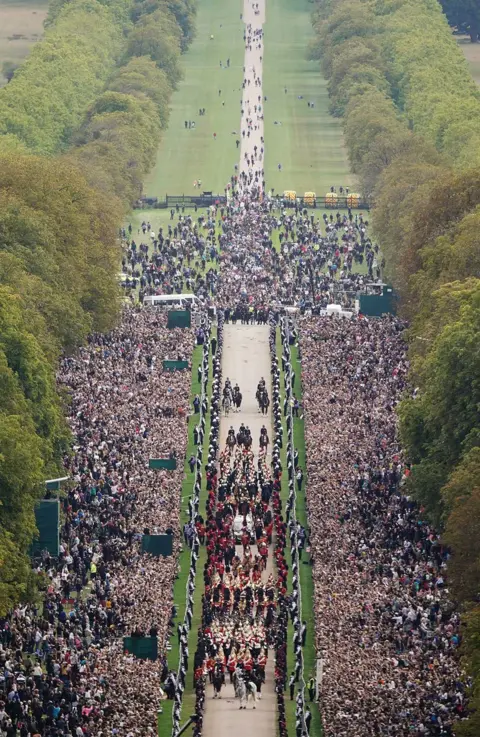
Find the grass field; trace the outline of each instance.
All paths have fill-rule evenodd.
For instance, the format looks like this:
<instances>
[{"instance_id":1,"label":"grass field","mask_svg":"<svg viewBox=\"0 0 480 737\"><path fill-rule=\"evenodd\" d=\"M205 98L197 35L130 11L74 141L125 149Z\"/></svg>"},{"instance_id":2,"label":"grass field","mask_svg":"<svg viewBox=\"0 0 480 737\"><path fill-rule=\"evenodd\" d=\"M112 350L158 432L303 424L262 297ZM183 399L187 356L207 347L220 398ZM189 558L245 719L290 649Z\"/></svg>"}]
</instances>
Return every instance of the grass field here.
<instances>
[{"instance_id":1,"label":"grass field","mask_svg":"<svg viewBox=\"0 0 480 737\"><path fill-rule=\"evenodd\" d=\"M299 195L311 190L322 196L334 185L354 186L354 179L350 173L342 133L341 122L328 113L328 95L326 81L320 72L319 63L306 61L306 51L309 39L313 36L310 16L313 6L308 0L268 0L266 14L263 92L267 99L265 106L265 165L267 190L274 186L275 192L294 189ZM314 102L314 109L308 108L307 101ZM277 170L279 162L282 166L282 171Z\"/></svg>"},{"instance_id":2,"label":"grass field","mask_svg":"<svg viewBox=\"0 0 480 737\"><path fill-rule=\"evenodd\" d=\"M232 131L239 131L241 90L243 75L243 24L239 17L243 7L241 0L200 0L197 19L197 35L191 47L183 59L185 77L172 97L172 107L169 125L159 149L155 166L144 185L145 195L163 197L167 194L194 194L194 180L201 180L201 190L223 193L239 157ZM185 129L184 121L195 121L196 129ZM206 108L206 116L198 116L199 108ZM230 67L226 69L226 60L230 58Z\"/></svg>"},{"instance_id":3,"label":"grass field","mask_svg":"<svg viewBox=\"0 0 480 737\"><path fill-rule=\"evenodd\" d=\"M469 65L473 78L480 87L480 43L472 44L468 36L457 36L457 42L461 49Z\"/></svg>"},{"instance_id":4,"label":"grass field","mask_svg":"<svg viewBox=\"0 0 480 737\"><path fill-rule=\"evenodd\" d=\"M3 62L12 62L19 65L27 55L31 47L43 34L43 22L47 14L48 6L48 0L34 0L30 2L26 0L0 0L0 87L4 85L7 81L2 72Z\"/></svg>"}]
</instances>

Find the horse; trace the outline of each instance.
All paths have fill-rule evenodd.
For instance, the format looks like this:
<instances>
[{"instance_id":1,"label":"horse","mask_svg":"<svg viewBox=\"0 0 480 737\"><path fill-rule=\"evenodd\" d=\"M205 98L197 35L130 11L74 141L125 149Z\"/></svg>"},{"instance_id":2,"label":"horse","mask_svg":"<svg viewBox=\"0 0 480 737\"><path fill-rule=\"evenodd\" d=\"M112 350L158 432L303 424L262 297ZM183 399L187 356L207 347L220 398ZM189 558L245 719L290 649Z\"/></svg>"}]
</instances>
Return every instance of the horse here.
<instances>
[{"instance_id":1,"label":"horse","mask_svg":"<svg viewBox=\"0 0 480 737\"><path fill-rule=\"evenodd\" d=\"M231 399L229 394L225 395L224 396L222 402L222 407L224 411L225 416L228 416L231 408Z\"/></svg>"},{"instance_id":2,"label":"horse","mask_svg":"<svg viewBox=\"0 0 480 737\"><path fill-rule=\"evenodd\" d=\"M259 409L263 415L268 413L268 409L270 402L267 391L265 390L258 392L257 401L258 401Z\"/></svg>"},{"instance_id":3,"label":"horse","mask_svg":"<svg viewBox=\"0 0 480 737\"><path fill-rule=\"evenodd\" d=\"M235 692L235 696L240 700L240 704L239 709L246 709L249 698L252 697L253 703L253 709L256 709L257 693L257 686L249 677L245 675L241 669L237 668L236 669L233 676L233 680ZM248 680L244 681L246 677Z\"/></svg>"},{"instance_id":4,"label":"horse","mask_svg":"<svg viewBox=\"0 0 480 737\"><path fill-rule=\"evenodd\" d=\"M239 709L246 709L247 697L247 689L242 670L238 668L236 668L233 676L233 680L236 699L237 697L240 701Z\"/></svg>"},{"instance_id":5,"label":"horse","mask_svg":"<svg viewBox=\"0 0 480 737\"><path fill-rule=\"evenodd\" d=\"M240 411L242 400L242 395L240 391L236 391L233 398L233 402L237 412Z\"/></svg>"},{"instance_id":6,"label":"horse","mask_svg":"<svg viewBox=\"0 0 480 737\"><path fill-rule=\"evenodd\" d=\"M259 444L262 449L264 448L267 449L269 444L269 438L267 434L268 433L261 433L259 440Z\"/></svg>"}]
</instances>

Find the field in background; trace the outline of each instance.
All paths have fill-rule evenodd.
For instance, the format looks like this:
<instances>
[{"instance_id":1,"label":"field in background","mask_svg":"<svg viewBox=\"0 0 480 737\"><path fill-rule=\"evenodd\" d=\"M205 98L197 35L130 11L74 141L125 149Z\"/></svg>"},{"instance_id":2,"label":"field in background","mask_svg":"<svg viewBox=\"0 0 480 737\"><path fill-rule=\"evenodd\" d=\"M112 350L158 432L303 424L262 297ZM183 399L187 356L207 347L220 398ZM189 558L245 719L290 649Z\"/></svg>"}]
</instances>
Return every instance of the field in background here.
<instances>
[{"instance_id":1,"label":"field in background","mask_svg":"<svg viewBox=\"0 0 480 737\"><path fill-rule=\"evenodd\" d=\"M240 19L242 0L210 0L198 4L197 35L189 50L182 60L186 75L172 98L172 108L168 129L164 134L158 153L156 164L144 186L145 195L164 198L166 194L191 194L195 192L193 181L201 180L201 190L222 193L240 157L235 143L240 127L240 108L244 53L243 38L243 23ZM195 121L195 129L185 129L184 121ZM199 116L199 108L206 108L206 116ZM229 57L230 67L225 67Z\"/></svg>"},{"instance_id":2,"label":"field in background","mask_svg":"<svg viewBox=\"0 0 480 737\"><path fill-rule=\"evenodd\" d=\"M457 42L461 49L469 65L471 73L478 86L480 86L480 43L472 44L468 36L457 36Z\"/></svg>"},{"instance_id":3,"label":"field in background","mask_svg":"<svg viewBox=\"0 0 480 737\"><path fill-rule=\"evenodd\" d=\"M340 121L329 114L327 84L320 71L319 63L305 60L308 41L313 35L310 16L313 6L308 0L268 0L266 12L263 92L267 99L265 104L266 182L267 189L274 187L276 193L294 189L299 195L311 190L322 196L334 185L353 186L354 180L349 170ZM308 108L308 102L314 102L314 108ZM282 170L277 170L280 162Z\"/></svg>"},{"instance_id":4,"label":"field in background","mask_svg":"<svg viewBox=\"0 0 480 737\"><path fill-rule=\"evenodd\" d=\"M48 12L48 1L35 0L31 2L18 0L0 0L0 87L4 85L7 81L2 72L3 62L12 62L19 65L29 52L31 47L43 35L43 22Z\"/></svg>"}]
</instances>

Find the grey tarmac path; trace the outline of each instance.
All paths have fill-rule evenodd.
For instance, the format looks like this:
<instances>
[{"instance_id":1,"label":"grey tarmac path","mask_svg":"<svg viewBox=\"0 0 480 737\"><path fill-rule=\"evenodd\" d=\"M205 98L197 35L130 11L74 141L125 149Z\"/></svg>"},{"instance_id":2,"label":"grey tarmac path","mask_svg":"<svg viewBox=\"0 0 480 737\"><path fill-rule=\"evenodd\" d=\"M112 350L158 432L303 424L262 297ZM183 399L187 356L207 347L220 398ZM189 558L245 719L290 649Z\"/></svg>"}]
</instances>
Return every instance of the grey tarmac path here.
<instances>
[{"instance_id":1,"label":"grey tarmac path","mask_svg":"<svg viewBox=\"0 0 480 737\"><path fill-rule=\"evenodd\" d=\"M231 324L224 327L224 342L222 358L222 384L229 377L233 386L238 382L243 398L241 412L231 414L226 418L222 416L220 428L220 444L224 447L229 427L233 426L236 432L242 422L251 428L254 452L258 452L258 442L261 427L265 424L270 440L272 440L271 414L264 416L259 413L255 396L258 383L262 376L265 380L271 398L271 382L268 326ZM239 710L239 702L235 699L233 686L229 683L228 675L220 699L213 699L213 687L208 683L207 688L203 734L207 737L276 737L276 698L274 688L274 653L270 650L266 670L266 681L262 688L262 699L257 701L255 711L250 700L246 710ZM273 571L273 549L271 545L269 553L265 578Z\"/></svg>"},{"instance_id":2,"label":"grey tarmac path","mask_svg":"<svg viewBox=\"0 0 480 737\"><path fill-rule=\"evenodd\" d=\"M252 34L251 50L246 47L245 52L244 66L245 70L244 78L246 82L242 98L242 108L244 112L241 123L241 149L240 172L259 171L263 170L264 158L260 153L263 145L261 140L264 134L263 108L264 104L263 95L262 71L264 47L263 38L259 41L255 41ZM248 38L247 26L251 25L252 31L260 30L265 22L265 0L261 0L257 3L250 0L244 0L243 18ZM245 156L249 159L255 154L254 147L257 146L257 158L254 162L253 167L248 165ZM247 118L251 119L252 123L250 136L247 136ZM261 113L255 112L254 105L261 105ZM255 78L261 81L260 85L255 84Z\"/></svg>"}]
</instances>

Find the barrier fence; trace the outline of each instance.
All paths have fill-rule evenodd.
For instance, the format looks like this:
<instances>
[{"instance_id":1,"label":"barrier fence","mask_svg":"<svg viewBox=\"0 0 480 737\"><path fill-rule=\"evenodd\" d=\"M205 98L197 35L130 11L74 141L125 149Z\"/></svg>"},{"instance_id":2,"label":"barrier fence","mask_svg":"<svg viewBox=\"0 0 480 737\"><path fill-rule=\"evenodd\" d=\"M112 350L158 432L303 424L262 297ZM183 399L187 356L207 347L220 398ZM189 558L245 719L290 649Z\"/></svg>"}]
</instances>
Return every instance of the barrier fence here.
<instances>
[{"instance_id":1,"label":"barrier fence","mask_svg":"<svg viewBox=\"0 0 480 737\"><path fill-rule=\"evenodd\" d=\"M156 197L142 197L134 204L134 209L167 209L186 208L203 208L215 205L227 205L227 196L223 194L204 193L200 195L166 195L164 199ZM338 196L333 200L328 196L312 198L299 197L292 199L278 195L270 198L276 207L310 209L345 210L351 209L355 210L368 211L371 207L364 197L353 201L349 196Z\"/></svg>"}]
</instances>

